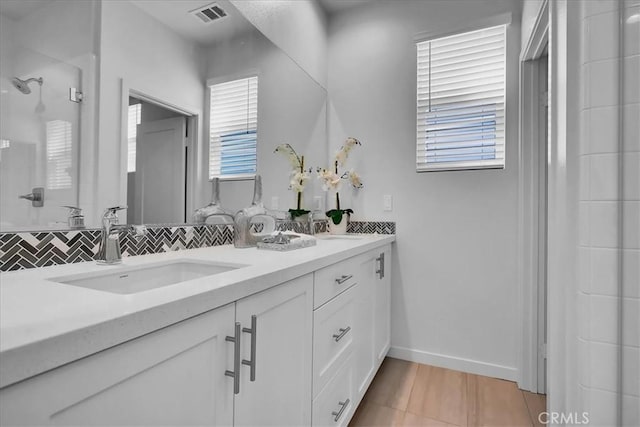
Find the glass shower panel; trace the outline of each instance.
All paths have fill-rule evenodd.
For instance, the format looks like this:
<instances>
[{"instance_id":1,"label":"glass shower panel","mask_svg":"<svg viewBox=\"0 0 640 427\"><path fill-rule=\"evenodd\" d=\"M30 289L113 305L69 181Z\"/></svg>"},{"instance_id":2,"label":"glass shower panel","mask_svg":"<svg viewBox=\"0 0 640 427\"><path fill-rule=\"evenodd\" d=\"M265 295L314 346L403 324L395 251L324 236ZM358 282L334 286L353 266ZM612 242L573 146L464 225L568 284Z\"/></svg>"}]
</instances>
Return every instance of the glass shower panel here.
<instances>
[{"instance_id":1,"label":"glass shower panel","mask_svg":"<svg viewBox=\"0 0 640 427\"><path fill-rule=\"evenodd\" d=\"M79 136L81 104L69 100L69 88L81 88L81 70L75 66L19 46L3 46L1 60L9 65L1 70L1 96L2 116L0 122L1 149L0 154L0 231L32 229L50 229L63 228L67 225L65 205L78 206L78 170ZM31 193L34 188L44 188L44 203L42 207L33 207L31 201L18 197Z\"/></svg>"}]
</instances>

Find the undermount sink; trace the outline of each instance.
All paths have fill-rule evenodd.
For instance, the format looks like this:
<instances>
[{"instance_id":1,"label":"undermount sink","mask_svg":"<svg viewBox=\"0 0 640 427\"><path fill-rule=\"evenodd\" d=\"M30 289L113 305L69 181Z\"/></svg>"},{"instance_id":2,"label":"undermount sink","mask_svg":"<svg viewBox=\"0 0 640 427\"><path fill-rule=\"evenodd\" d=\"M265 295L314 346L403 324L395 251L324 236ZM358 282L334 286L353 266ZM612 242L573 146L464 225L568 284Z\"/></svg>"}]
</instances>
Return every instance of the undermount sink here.
<instances>
[{"instance_id":1,"label":"undermount sink","mask_svg":"<svg viewBox=\"0 0 640 427\"><path fill-rule=\"evenodd\" d=\"M49 280L69 285L118 294L132 294L171 285L190 280L222 273L244 267L244 265L239 265L182 260L178 260L165 263L127 268L120 268L116 271L111 270L107 272L80 274L72 276L53 278Z\"/></svg>"},{"instance_id":2,"label":"undermount sink","mask_svg":"<svg viewBox=\"0 0 640 427\"><path fill-rule=\"evenodd\" d=\"M344 235L325 235L323 236L316 236L318 237L322 240L360 240L364 238L362 236Z\"/></svg>"}]
</instances>

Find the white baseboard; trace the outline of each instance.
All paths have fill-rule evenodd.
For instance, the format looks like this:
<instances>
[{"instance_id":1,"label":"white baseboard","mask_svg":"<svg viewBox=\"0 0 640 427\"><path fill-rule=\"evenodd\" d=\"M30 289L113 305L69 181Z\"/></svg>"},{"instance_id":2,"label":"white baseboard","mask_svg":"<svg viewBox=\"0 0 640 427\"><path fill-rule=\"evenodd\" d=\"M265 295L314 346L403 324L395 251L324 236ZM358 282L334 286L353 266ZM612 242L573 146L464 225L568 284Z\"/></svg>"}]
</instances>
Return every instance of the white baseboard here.
<instances>
[{"instance_id":1,"label":"white baseboard","mask_svg":"<svg viewBox=\"0 0 640 427\"><path fill-rule=\"evenodd\" d=\"M517 369L515 368L467 359L400 347L392 346L389 351L388 356L391 357L418 363L430 365L474 374L497 378L512 381L517 381Z\"/></svg>"}]
</instances>

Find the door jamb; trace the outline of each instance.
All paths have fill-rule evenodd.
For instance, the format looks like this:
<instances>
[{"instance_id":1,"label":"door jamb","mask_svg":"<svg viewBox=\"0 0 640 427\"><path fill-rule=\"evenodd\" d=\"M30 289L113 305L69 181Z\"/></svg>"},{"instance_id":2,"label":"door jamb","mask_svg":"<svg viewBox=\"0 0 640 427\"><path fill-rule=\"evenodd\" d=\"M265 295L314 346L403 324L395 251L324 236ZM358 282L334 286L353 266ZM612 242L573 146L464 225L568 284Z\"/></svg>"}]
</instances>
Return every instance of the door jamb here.
<instances>
[{"instance_id":1,"label":"door jamb","mask_svg":"<svg viewBox=\"0 0 640 427\"><path fill-rule=\"evenodd\" d=\"M549 27L549 0L543 0L538 12L531 35L520 55L520 113L519 170L518 231L519 236L518 259L519 305L521 316L521 334L520 332L518 385L521 389L538 392L538 355L541 350L538 346L538 330L541 322L538 313L539 254L538 249L539 162L546 159L539 159L539 91L538 87L539 65L537 59L543 54L548 41Z\"/></svg>"}]
</instances>

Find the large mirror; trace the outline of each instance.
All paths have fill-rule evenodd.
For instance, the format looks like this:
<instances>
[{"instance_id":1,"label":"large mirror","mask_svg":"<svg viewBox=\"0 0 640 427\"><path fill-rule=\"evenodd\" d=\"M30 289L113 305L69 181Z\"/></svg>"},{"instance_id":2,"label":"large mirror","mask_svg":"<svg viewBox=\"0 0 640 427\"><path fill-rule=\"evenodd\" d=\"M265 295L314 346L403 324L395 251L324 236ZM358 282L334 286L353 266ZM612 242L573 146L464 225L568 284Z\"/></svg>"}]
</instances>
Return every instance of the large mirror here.
<instances>
[{"instance_id":1,"label":"large mirror","mask_svg":"<svg viewBox=\"0 0 640 427\"><path fill-rule=\"evenodd\" d=\"M273 153L278 144L289 143L306 158L306 165L322 165L326 158L326 91L278 47L257 30L228 0L215 2L225 16L207 21L193 12L212 2L184 0L23 1L3 0L0 4L2 40L0 47L2 95L2 149L0 158L2 210L0 231L67 228L67 209L61 206L78 206L84 210L86 227L97 227L101 212L108 206L129 205L122 219L134 223L191 223L193 210L209 203L211 195L209 147L210 86L251 76L257 77L257 171L263 178L263 201L268 208L284 211L294 207L294 194L288 190L290 166L284 158ZM250 204L253 192L252 178L222 180L220 187L222 205L234 212ZM312 208L316 198L324 198L317 181L312 179L304 194L306 209ZM35 187L44 189L43 206L18 196L31 197Z\"/></svg>"}]
</instances>

